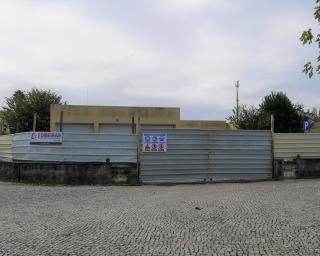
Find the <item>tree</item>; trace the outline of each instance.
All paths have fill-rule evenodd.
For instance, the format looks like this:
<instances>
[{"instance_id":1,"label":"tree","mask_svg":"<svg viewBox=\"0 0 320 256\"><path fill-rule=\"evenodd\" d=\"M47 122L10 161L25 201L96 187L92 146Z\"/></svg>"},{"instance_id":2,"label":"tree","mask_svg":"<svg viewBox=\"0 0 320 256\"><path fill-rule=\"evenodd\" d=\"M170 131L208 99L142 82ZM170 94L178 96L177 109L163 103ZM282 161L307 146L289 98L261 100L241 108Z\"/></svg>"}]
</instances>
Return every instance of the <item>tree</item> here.
<instances>
[{"instance_id":1,"label":"tree","mask_svg":"<svg viewBox=\"0 0 320 256\"><path fill-rule=\"evenodd\" d=\"M5 99L6 106L4 106L0 112L0 118L9 128L11 133L32 131L33 125L33 118L35 112L37 115L37 122L36 124L37 130L44 131L49 131L50 127L50 104L65 104L65 102L62 102L62 97L56 93L49 90L32 89L31 91L27 92L19 90L15 91L11 97Z\"/></svg>"},{"instance_id":2,"label":"tree","mask_svg":"<svg viewBox=\"0 0 320 256\"><path fill-rule=\"evenodd\" d=\"M259 106L261 124L260 129L270 129L270 123L269 118L273 113L274 119L274 131L279 133L290 132L303 132L303 122L304 116L301 116L301 112L300 109L301 105L294 105L290 100L285 93L281 92L271 92L271 94L266 96L265 97L262 102Z\"/></svg>"},{"instance_id":3,"label":"tree","mask_svg":"<svg viewBox=\"0 0 320 256\"><path fill-rule=\"evenodd\" d=\"M316 61L317 64L315 66L310 62L306 63L304 66L303 72L311 78L312 77L314 73L314 69L316 69L316 73L320 74L320 33L316 34L312 33L312 29L307 29L309 30L304 31L301 36L300 39L303 45L309 45L313 43L317 44L316 45L319 50L319 54ZM319 26L320 24L320 0L316 0L315 12L313 13L315 19L318 23Z\"/></svg>"},{"instance_id":4,"label":"tree","mask_svg":"<svg viewBox=\"0 0 320 256\"><path fill-rule=\"evenodd\" d=\"M241 105L239 108L239 116L237 119L236 112L236 108L233 109L233 115L227 118L233 124L240 129L251 130L270 130L271 126L271 114L275 115L274 116L274 132L303 132L303 122L306 118L307 114L304 110L303 106L299 104L293 104L284 92L271 92L271 94L265 96L262 102L258 108L251 106Z\"/></svg>"},{"instance_id":5,"label":"tree","mask_svg":"<svg viewBox=\"0 0 320 256\"><path fill-rule=\"evenodd\" d=\"M245 105L241 105L240 104L238 113L239 113L237 118L237 111L236 107L231 111L233 111L233 115L229 117L228 116L228 120L232 123L235 124L238 129L250 130L254 130L258 128L259 118L259 110L254 106L250 105L250 106Z\"/></svg>"}]
</instances>

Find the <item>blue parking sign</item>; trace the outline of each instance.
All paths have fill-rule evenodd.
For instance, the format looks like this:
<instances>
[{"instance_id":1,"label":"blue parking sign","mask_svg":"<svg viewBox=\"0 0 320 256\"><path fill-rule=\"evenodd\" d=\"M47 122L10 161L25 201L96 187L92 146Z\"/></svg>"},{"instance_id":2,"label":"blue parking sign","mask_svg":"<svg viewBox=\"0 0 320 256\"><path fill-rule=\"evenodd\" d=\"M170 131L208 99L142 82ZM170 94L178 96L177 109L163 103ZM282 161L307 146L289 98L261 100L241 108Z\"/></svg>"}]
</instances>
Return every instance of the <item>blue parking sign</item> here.
<instances>
[{"instance_id":1,"label":"blue parking sign","mask_svg":"<svg viewBox=\"0 0 320 256\"><path fill-rule=\"evenodd\" d=\"M305 121L304 124L304 131L305 133L309 133L310 131L311 125L309 121Z\"/></svg>"}]
</instances>

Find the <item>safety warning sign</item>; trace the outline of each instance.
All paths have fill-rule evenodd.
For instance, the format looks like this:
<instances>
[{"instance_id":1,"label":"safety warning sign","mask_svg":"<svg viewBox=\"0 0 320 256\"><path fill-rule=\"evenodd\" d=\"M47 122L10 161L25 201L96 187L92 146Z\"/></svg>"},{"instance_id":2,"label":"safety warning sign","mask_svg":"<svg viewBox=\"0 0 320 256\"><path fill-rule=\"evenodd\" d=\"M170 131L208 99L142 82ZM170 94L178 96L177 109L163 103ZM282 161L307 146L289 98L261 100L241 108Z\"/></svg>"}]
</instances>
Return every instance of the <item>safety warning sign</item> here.
<instances>
[{"instance_id":1,"label":"safety warning sign","mask_svg":"<svg viewBox=\"0 0 320 256\"><path fill-rule=\"evenodd\" d=\"M167 134L165 133L143 133L143 146L142 151L145 152L167 152Z\"/></svg>"}]
</instances>

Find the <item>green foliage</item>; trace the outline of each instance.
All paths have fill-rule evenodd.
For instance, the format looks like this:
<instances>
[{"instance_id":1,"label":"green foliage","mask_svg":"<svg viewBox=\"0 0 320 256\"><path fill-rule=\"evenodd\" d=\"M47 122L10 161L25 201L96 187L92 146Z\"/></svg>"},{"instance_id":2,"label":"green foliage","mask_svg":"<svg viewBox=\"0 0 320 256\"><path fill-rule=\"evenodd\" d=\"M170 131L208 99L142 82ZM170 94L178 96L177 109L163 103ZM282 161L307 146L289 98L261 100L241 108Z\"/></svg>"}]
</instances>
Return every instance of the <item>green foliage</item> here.
<instances>
[{"instance_id":1,"label":"green foliage","mask_svg":"<svg viewBox=\"0 0 320 256\"><path fill-rule=\"evenodd\" d=\"M33 117L35 112L37 115L37 122L36 126L38 131L49 131L50 127L50 104L66 104L62 100L61 96L50 90L45 90L33 89L28 92L18 90L9 98L5 97L6 106L4 106L0 112L0 117L3 123L9 127L11 133L32 131L33 126Z\"/></svg>"},{"instance_id":2,"label":"green foliage","mask_svg":"<svg viewBox=\"0 0 320 256\"><path fill-rule=\"evenodd\" d=\"M305 73L310 78L312 77L314 73L314 69L311 62L309 62L305 64L303 69L303 73Z\"/></svg>"},{"instance_id":3,"label":"green foliage","mask_svg":"<svg viewBox=\"0 0 320 256\"><path fill-rule=\"evenodd\" d=\"M238 119L237 116L237 111L236 107L231 111L233 111L233 115L228 118L228 119L231 123L236 124L237 128L248 130L253 130L257 129L259 121L259 110L254 106L250 105L250 106L245 105L241 105L239 106L239 110Z\"/></svg>"},{"instance_id":4,"label":"green foliage","mask_svg":"<svg viewBox=\"0 0 320 256\"><path fill-rule=\"evenodd\" d=\"M236 114L236 108L233 109L233 115L228 118L231 123L235 124L237 128L241 129L250 130L270 130L271 126L271 114L275 115L274 116L274 131L282 133L287 132L303 132L303 122L306 118L307 114L304 110L303 106L298 104L293 104L284 92L273 92L265 97L259 107L259 108L252 106L241 105L239 108L239 115L238 120Z\"/></svg>"},{"instance_id":5,"label":"green foliage","mask_svg":"<svg viewBox=\"0 0 320 256\"><path fill-rule=\"evenodd\" d=\"M319 50L319 54L316 60L316 62L315 66L310 62L309 62L304 65L303 72L311 78L314 74L314 69L315 67L317 73L320 74L320 34L314 34L311 29L307 29L309 30L304 31L301 36L300 39L303 45L309 45L313 43L317 44L316 45ZM315 19L318 23L319 26L320 24L320 0L316 0L315 12L313 13Z\"/></svg>"},{"instance_id":6,"label":"green foliage","mask_svg":"<svg viewBox=\"0 0 320 256\"><path fill-rule=\"evenodd\" d=\"M292 104L290 100L285 93L281 92L272 92L271 94L266 96L260 105L260 112L265 114L268 116L274 115L274 131L282 133L287 132L302 132L303 122L303 117L300 116L297 108ZM263 129L270 129L270 123L265 121Z\"/></svg>"}]
</instances>

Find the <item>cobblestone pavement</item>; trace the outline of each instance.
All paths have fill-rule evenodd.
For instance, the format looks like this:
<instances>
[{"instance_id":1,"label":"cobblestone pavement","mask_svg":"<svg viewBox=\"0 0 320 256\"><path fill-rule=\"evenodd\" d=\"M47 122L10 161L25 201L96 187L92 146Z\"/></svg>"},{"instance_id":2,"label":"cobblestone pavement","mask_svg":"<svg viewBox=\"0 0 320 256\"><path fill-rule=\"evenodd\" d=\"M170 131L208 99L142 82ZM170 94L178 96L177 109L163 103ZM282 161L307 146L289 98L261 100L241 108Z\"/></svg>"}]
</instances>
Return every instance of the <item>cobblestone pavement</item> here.
<instances>
[{"instance_id":1,"label":"cobblestone pavement","mask_svg":"<svg viewBox=\"0 0 320 256\"><path fill-rule=\"evenodd\" d=\"M77 187L65 186L41 186L6 183L0 183L0 255L232 255L320 255L320 180L299 180L249 183L192 185L125 187L81 186Z\"/></svg>"}]
</instances>

